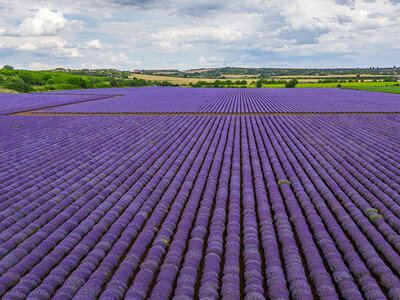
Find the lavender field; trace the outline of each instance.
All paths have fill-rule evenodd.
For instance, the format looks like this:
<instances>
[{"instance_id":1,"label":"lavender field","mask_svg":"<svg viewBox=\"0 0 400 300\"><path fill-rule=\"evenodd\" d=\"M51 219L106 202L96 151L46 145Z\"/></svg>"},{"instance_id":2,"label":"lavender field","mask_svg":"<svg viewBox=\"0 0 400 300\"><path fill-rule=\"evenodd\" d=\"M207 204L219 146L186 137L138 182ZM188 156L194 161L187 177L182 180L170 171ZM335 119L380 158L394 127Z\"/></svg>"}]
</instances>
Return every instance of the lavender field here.
<instances>
[{"instance_id":1,"label":"lavender field","mask_svg":"<svg viewBox=\"0 0 400 300\"><path fill-rule=\"evenodd\" d=\"M111 95L94 94L88 95L81 94L83 95L52 94L38 93L36 94L0 94L0 115L8 114L27 111L46 108L56 106L75 103L83 101L87 101L106 98L113 96Z\"/></svg>"},{"instance_id":2,"label":"lavender field","mask_svg":"<svg viewBox=\"0 0 400 300\"><path fill-rule=\"evenodd\" d=\"M192 88L146 87L133 89L122 88L113 90L90 90L84 91L88 94L94 95L98 93L107 94L118 94L118 97L93 102L79 103L72 105L58 107L47 109L42 112L77 113L201 113L233 113L298 112L302 113L315 112L399 112L399 95L394 94L376 93L354 90L328 89L319 88L303 89L240 89L236 88L228 89Z\"/></svg>"},{"instance_id":3,"label":"lavender field","mask_svg":"<svg viewBox=\"0 0 400 300\"><path fill-rule=\"evenodd\" d=\"M0 298L5 299L219 299L338 299L399 299L400 289L400 95L333 89L204 89L148 87L148 88L71 91L61 97L56 93L25 95L27 101L19 102L20 96L0 95L0 203ZM17 115L6 115L7 111L24 112L29 107L45 109L34 101L38 96L54 98L46 106L64 105ZM95 101L97 95L121 95Z\"/></svg>"}]
</instances>

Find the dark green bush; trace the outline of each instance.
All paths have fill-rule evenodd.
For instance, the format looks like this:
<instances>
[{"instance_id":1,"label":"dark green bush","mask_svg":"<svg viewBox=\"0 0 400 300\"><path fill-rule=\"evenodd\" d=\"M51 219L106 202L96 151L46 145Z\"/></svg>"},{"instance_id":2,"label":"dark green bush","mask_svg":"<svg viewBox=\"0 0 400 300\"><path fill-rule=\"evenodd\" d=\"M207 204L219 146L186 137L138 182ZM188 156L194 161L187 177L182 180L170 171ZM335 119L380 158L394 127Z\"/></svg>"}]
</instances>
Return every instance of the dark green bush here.
<instances>
[{"instance_id":1,"label":"dark green bush","mask_svg":"<svg viewBox=\"0 0 400 300\"><path fill-rule=\"evenodd\" d=\"M285 87L288 88L296 88L294 87L298 84L298 80L297 79L293 79L291 80L285 84Z\"/></svg>"},{"instance_id":2,"label":"dark green bush","mask_svg":"<svg viewBox=\"0 0 400 300\"><path fill-rule=\"evenodd\" d=\"M33 91L33 90L32 86L31 86L22 80L20 79L12 78L14 79L8 80L5 84L5 88L14 90L19 92L26 93Z\"/></svg>"}]
</instances>

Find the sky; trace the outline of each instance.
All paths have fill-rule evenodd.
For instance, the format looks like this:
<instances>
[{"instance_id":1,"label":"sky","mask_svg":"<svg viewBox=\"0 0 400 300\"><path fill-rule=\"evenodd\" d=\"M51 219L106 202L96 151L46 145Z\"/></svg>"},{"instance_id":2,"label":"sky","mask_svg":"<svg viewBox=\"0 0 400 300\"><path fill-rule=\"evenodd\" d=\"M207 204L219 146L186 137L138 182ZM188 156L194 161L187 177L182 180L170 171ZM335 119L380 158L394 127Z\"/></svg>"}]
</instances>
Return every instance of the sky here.
<instances>
[{"instance_id":1,"label":"sky","mask_svg":"<svg viewBox=\"0 0 400 300\"><path fill-rule=\"evenodd\" d=\"M0 66L8 64L18 68L37 70L60 68L113 68L123 70L146 69L173 69L186 70L196 68L219 67L227 66L258 67L336 68L343 67L371 67L400 65L400 0L232 0L228 1L210 0L61 0L56 1L30 0L0 0Z\"/></svg>"}]
</instances>

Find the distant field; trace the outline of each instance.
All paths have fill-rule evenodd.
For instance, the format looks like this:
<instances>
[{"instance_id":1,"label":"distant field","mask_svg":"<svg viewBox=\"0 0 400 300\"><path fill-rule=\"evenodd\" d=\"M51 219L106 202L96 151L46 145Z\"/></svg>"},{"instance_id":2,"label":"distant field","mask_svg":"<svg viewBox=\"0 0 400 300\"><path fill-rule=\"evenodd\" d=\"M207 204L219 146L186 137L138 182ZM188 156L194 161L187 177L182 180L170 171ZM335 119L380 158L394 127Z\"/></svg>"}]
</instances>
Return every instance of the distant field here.
<instances>
[{"instance_id":1,"label":"distant field","mask_svg":"<svg viewBox=\"0 0 400 300\"><path fill-rule=\"evenodd\" d=\"M153 74L160 75L165 75L176 74L176 72L156 72Z\"/></svg>"},{"instance_id":2,"label":"distant field","mask_svg":"<svg viewBox=\"0 0 400 300\"><path fill-rule=\"evenodd\" d=\"M357 74L345 74L341 75L296 75L278 76L278 77L282 79L298 78L309 79L317 79L336 78L353 78L357 76ZM386 77L390 77L390 75L380 75L364 74L360 74L360 77L381 77L385 78Z\"/></svg>"},{"instance_id":3,"label":"distant field","mask_svg":"<svg viewBox=\"0 0 400 300\"><path fill-rule=\"evenodd\" d=\"M213 82L217 79L211 79L197 78L184 78L169 76L145 75L147 74L135 74L129 77L132 78L134 77L147 80L160 81L166 81L170 82L174 84L187 84L191 83L195 84L199 81ZM247 78L235 78L235 80L247 80ZM218 79L222 81L230 80L232 80L228 78L226 79Z\"/></svg>"},{"instance_id":4,"label":"distant field","mask_svg":"<svg viewBox=\"0 0 400 300\"><path fill-rule=\"evenodd\" d=\"M388 85L392 86L392 85L396 83L390 82L374 82L370 81L372 82L353 82L341 83L339 84L343 87L385 87ZM301 83L297 86L306 88L310 87L337 87L338 83Z\"/></svg>"},{"instance_id":5,"label":"distant field","mask_svg":"<svg viewBox=\"0 0 400 300\"><path fill-rule=\"evenodd\" d=\"M258 79L260 75L261 74L253 75L241 75L231 74L222 75L225 77L225 78L230 79Z\"/></svg>"},{"instance_id":6,"label":"distant field","mask_svg":"<svg viewBox=\"0 0 400 300\"><path fill-rule=\"evenodd\" d=\"M199 81L203 81L212 82L218 80L214 78L210 79L200 78L186 78L171 76L167 76L166 77L167 73L158 73L161 75L134 74L129 78L135 77L147 80L163 81L167 81L176 84L187 84L191 83L195 84ZM310 83L311 81L312 86L303 86L305 87L323 87L317 81L322 79L331 78L344 78L342 79L352 78L356 76L356 74L352 74L348 75L338 75L316 76L312 75L284 76L279 76L275 78L283 80L288 80L293 78L297 78L301 82L305 82ZM252 75L244 75L228 74L224 74L224 79L217 79L223 81L228 80L245 80L250 81L259 79L260 74ZM375 75L361 74L359 78L368 77L380 77L384 78L389 76L387 75ZM370 83L374 85L379 85L380 83L369 81L363 83ZM325 87L336 87L337 84L333 83ZM344 84L356 85L362 83L346 83ZM281 87L284 85L279 85L275 87ZM385 82L382 84L385 85L389 83ZM314 83L319 85L315 86ZM185 73L191 73L190 71Z\"/></svg>"},{"instance_id":7,"label":"distant field","mask_svg":"<svg viewBox=\"0 0 400 300\"><path fill-rule=\"evenodd\" d=\"M318 83L319 80L322 80L326 78L305 78L301 77L302 78L297 77L296 79L300 82L309 83ZM364 79L364 82L375 82L371 79ZM289 78L279 78L279 80L289 80ZM343 77L342 79L347 79ZM331 78L332 77L327 77L327 78ZM386 81L385 83L387 83Z\"/></svg>"},{"instance_id":8,"label":"distant field","mask_svg":"<svg viewBox=\"0 0 400 300\"><path fill-rule=\"evenodd\" d=\"M195 70L189 70L185 72L187 73L203 73L208 72L213 70L211 69L199 69Z\"/></svg>"},{"instance_id":9,"label":"distant field","mask_svg":"<svg viewBox=\"0 0 400 300\"><path fill-rule=\"evenodd\" d=\"M400 86L377 86L373 87L363 86L365 87L362 86L358 87L347 87L345 88L351 89L364 90L368 91L383 92L389 93L400 94Z\"/></svg>"},{"instance_id":10,"label":"distant field","mask_svg":"<svg viewBox=\"0 0 400 300\"><path fill-rule=\"evenodd\" d=\"M189 84L190 82L195 83L201 80L202 81L206 81L211 82L209 81L213 81L216 79L210 79L188 78L184 78L168 76L147 75L144 74L135 74L129 77L131 78L136 77L136 78L148 80L161 81L166 81L170 82L174 84Z\"/></svg>"},{"instance_id":11,"label":"distant field","mask_svg":"<svg viewBox=\"0 0 400 300\"><path fill-rule=\"evenodd\" d=\"M162 81L166 81L170 82L174 84L187 85L190 83L196 84L199 81L214 82L216 79L192 78L182 78L170 76L144 75L146 74L135 74L130 77L131 78L135 77L147 80ZM389 84L391 86L396 83L390 82L379 82L368 81L364 82L352 82L340 83L342 87L353 87L361 89L364 89L364 87L385 87ZM301 79L297 87L302 88L333 88L337 87L338 83L321 83L315 82L319 79ZM250 82L257 79L255 78L250 78L236 77L238 78L233 78L217 79L221 81L232 80L247 80L249 84ZM262 88L280 88L285 87L285 84L264 84ZM256 86L250 84L247 87L251 88ZM234 75L225 75L228 76L236 76Z\"/></svg>"},{"instance_id":12,"label":"distant field","mask_svg":"<svg viewBox=\"0 0 400 300\"><path fill-rule=\"evenodd\" d=\"M352 82L348 83L340 83L340 85L344 88L357 89L364 90L379 91L375 89L387 90L387 92L391 92L388 90L392 89L396 90L397 86L392 86L397 83L391 82ZM303 83L301 82L295 87L300 88L337 88L338 83ZM286 86L283 84L264 84L262 88L282 88ZM254 87L254 85L249 85L249 87Z\"/></svg>"}]
</instances>

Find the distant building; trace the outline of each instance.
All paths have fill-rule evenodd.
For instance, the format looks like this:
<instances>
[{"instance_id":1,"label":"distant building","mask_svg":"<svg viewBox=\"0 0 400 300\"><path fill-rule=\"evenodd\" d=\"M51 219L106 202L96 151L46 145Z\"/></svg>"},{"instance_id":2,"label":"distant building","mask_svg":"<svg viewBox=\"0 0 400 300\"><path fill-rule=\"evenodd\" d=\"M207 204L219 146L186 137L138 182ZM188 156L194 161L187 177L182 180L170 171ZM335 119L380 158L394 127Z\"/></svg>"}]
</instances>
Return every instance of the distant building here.
<instances>
[{"instance_id":1,"label":"distant building","mask_svg":"<svg viewBox=\"0 0 400 300\"><path fill-rule=\"evenodd\" d=\"M142 70L138 69L137 69L132 72L135 74L142 74Z\"/></svg>"}]
</instances>

